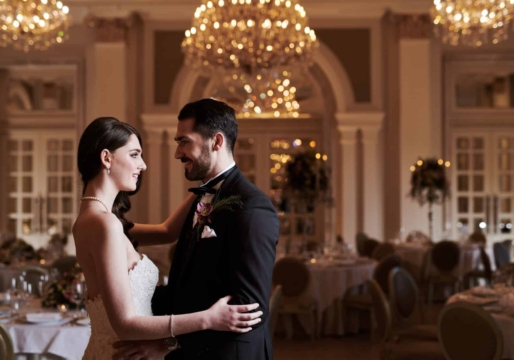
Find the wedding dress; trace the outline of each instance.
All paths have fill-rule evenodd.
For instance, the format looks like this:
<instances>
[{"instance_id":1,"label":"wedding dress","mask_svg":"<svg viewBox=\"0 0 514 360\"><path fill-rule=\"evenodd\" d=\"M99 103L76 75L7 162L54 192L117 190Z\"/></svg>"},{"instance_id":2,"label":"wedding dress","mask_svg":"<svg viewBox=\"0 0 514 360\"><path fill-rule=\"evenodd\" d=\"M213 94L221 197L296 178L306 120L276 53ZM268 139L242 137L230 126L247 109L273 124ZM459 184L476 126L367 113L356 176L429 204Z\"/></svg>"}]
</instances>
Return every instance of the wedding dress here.
<instances>
[{"instance_id":1,"label":"wedding dress","mask_svg":"<svg viewBox=\"0 0 514 360\"><path fill-rule=\"evenodd\" d=\"M83 358L83 360L110 360L115 351L112 345L118 338L111 326L101 297L98 296L86 302L86 309L90 318L91 324L91 336ZM136 314L142 316L152 316L151 301L153 295L159 278L158 268L146 255L142 255L141 259L128 274L131 286Z\"/></svg>"}]
</instances>

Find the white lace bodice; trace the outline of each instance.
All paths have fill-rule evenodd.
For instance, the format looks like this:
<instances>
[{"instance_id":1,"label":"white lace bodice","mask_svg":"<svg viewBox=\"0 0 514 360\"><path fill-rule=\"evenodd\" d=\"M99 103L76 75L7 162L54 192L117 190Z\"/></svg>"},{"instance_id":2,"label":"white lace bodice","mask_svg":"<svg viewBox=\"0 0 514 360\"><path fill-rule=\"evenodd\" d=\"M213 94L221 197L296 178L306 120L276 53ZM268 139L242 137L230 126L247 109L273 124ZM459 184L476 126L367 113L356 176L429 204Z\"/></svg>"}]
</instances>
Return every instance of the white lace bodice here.
<instances>
[{"instance_id":1,"label":"white lace bodice","mask_svg":"<svg viewBox=\"0 0 514 360\"><path fill-rule=\"evenodd\" d=\"M111 360L114 353L112 345L118 339L110 324L102 299L99 296L86 302L86 308L91 321L91 337L82 360ZM152 316L151 302L159 277L158 269L155 265L146 255L142 255L141 259L128 274L131 286L136 314L143 316Z\"/></svg>"}]
</instances>

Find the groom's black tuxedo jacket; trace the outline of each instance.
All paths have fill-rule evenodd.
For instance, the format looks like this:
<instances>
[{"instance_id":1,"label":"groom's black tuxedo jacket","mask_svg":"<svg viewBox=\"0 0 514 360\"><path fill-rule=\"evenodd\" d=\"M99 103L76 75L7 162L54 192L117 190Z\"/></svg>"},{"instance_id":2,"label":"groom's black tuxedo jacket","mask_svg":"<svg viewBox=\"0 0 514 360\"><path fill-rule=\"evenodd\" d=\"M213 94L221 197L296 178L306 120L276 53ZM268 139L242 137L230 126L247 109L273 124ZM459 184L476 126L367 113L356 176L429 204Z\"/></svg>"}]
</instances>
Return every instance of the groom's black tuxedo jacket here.
<instances>
[{"instance_id":1,"label":"groom's black tuxedo jacket","mask_svg":"<svg viewBox=\"0 0 514 360\"><path fill-rule=\"evenodd\" d=\"M263 311L262 322L255 326L252 331L244 334L208 330L177 336L182 349L169 355L166 359L176 359L183 356L187 359L230 359L269 360L273 359L273 353L271 339L269 332L269 301L276 248L279 232L279 226L276 211L267 196L243 176L236 167L226 178L218 191L220 200L238 194L243 203L242 209L236 207L233 211L221 211L213 218L210 226L215 232L217 237L192 240L194 248L188 248L187 237L193 226L194 213L197 202L192 206L180 235L169 276L169 284L165 287L158 287L152 300L153 311L155 315L192 313L208 309L219 299L228 295L232 296L231 304L260 304L259 310Z\"/></svg>"}]
</instances>

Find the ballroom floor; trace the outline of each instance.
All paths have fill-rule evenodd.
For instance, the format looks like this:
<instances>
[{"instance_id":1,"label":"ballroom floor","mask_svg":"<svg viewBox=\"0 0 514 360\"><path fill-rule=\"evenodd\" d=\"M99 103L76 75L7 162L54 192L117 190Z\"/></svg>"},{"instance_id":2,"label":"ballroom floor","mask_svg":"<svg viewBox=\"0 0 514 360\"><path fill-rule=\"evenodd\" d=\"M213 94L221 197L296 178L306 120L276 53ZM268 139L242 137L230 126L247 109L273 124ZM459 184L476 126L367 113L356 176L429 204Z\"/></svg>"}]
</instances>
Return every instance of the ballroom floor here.
<instances>
[{"instance_id":1,"label":"ballroom floor","mask_svg":"<svg viewBox=\"0 0 514 360\"><path fill-rule=\"evenodd\" d=\"M310 342L309 337L288 339L277 337L274 340L274 350L275 360L356 360L360 359L369 360L379 360L379 344L377 340L371 342L368 332L363 332L358 335L342 337L343 338L328 337L318 338L314 344ZM426 308L426 322L432 324L436 324L438 315L444 305L440 303ZM420 324L422 320L418 311L413 317L413 324Z\"/></svg>"},{"instance_id":2,"label":"ballroom floor","mask_svg":"<svg viewBox=\"0 0 514 360\"><path fill-rule=\"evenodd\" d=\"M357 360L363 359L378 360L378 344L370 344L369 334L364 333L363 335L340 338L322 338L317 340L315 344L304 340L298 340L276 339L274 345L275 360L342 360Z\"/></svg>"}]
</instances>

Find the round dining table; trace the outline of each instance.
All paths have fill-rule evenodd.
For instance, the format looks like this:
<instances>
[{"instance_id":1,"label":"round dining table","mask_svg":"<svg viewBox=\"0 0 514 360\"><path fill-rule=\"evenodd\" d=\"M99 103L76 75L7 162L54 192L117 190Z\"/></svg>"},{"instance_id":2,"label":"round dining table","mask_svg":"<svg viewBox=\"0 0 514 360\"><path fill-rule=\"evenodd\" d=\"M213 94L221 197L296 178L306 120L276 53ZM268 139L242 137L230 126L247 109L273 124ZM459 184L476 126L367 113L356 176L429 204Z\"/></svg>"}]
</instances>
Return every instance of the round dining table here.
<instances>
[{"instance_id":1,"label":"round dining table","mask_svg":"<svg viewBox=\"0 0 514 360\"><path fill-rule=\"evenodd\" d=\"M90 327L87 322L77 321L83 314L79 312L69 312L64 314L64 321L44 324L31 323L25 320L24 314L31 313L56 313L56 310L43 309L39 299L35 299L26 307L19 309L16 316L5 316L0 317L0 322L8 331L13 341L15 360L27 358L27 355L38 355L40 360L47 359L81 360L83 356L90 337L91 331ZM0 314L11 310L3 305L0 309Z\"/></svg>"},{"instance_id":2,"label":"round dining table","mask_svg":"<svg viewBox=\"0 0 514 360\"><path fill-rule=\"evenodd\" d=\"M302 296L303 299L309 300L313 299L317 305L317 329L318 335L329 336L337 335L340 336L350 333L357 333L359 324L358 321L358 313L349 312L350 319L342 319L341 306L343 297L349 292L358 292L360 287L372 278L377 262L366 258L361 258L339 259L327 256L305 260L305 262L311 276L308 287ZM309 316L295 315L299 322L303 331L308 334L311 332ZM289 329L287 324L285 324L289 337L296 329ZM346 323L349 327L344 327Z\"/></svg>"}]
</instances>

